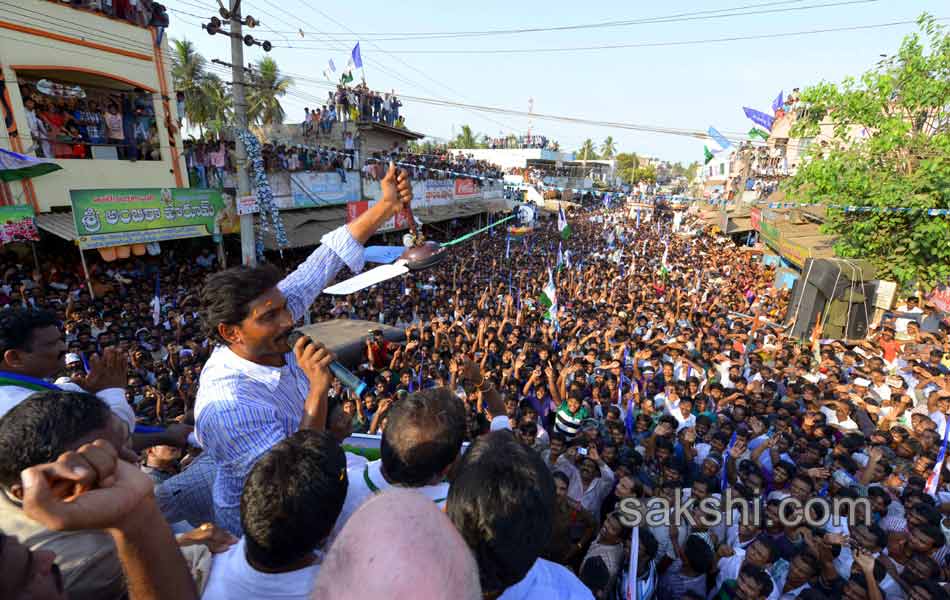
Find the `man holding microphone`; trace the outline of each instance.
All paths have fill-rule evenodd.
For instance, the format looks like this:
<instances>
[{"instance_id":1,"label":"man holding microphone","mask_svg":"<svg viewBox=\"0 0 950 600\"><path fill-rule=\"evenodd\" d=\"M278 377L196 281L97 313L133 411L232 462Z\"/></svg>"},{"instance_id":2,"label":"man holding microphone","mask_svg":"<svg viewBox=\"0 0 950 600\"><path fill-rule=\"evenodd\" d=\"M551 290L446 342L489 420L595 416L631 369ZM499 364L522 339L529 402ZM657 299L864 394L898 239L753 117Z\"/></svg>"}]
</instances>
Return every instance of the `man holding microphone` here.
<instances>
[{"instance_id":1,"label":"man holding microphone","mask_svg":"<svg viewBox=\"0 0 950 600\"><path fill-rule=\"evenodd\" d=\"M383 223L411 204L412 190L408 175L391 164L381 184L382 198L354 221L323 236L321 245L293 272L283 279L273 265L232 268L209 277L201 293L202 315L205 331L217 345L201 373L195 406L196 438L213 461L216 470L213 489L215 523L241 536L240 501L244 480L257 459L274 445L299 429L324 430L327 416L327 394L333 377L328 368L334 357L323 345L301 337L291 349L287 337L320 293L344 265L357 273L364 267L363 246Z\"/></svg>"}]
</instances>

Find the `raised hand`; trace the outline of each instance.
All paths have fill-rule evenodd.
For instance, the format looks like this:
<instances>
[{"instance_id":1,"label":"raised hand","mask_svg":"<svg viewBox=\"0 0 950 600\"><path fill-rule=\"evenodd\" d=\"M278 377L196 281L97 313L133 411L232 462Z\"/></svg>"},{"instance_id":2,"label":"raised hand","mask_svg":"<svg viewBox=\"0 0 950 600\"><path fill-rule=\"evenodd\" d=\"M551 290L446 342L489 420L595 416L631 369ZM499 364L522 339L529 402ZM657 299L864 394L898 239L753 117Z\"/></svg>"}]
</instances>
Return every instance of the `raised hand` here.
<instances>
[{"instance_id":1,"label":"raised hand","mask_svg":"<svg viewBox=\"0 0 950 600\"><path fill-rule=\"evenodd\" d=\"M95 393L105 389L114 388L125 388L127 382L128 356L117 348L104 348L101 356L93 355L90 359L90 372L83 377L79 377L79 385L88 392Z\"/></svg>"},{"instance_id":2,"label":"raised hand","mask_svg":"<svg viewBox=\"0 0 950 600\"><path fill-rule=\"evenodd\" d=\"M386 174L380 183L382 192L381 202L383 203L394 213L410 206L413 197L411 183L407 172L402 169L397 169L394 162L390 162L389 168Z\"/></svg>"},{"instance_id":3,"label":"raised hand","mask_svg":"<svg viewBox=\"0 0 950 600\"><path fill-rule=\"evenodd\" d=\"M43 464L24 470L21 476L23 488L23 508L26 516L54 531L119 528L126 517L132 515L141 502L153 493L153 481L138 468L119 459L115 448L105 440L97 440L74 451L63 453L56 462Z\"/></svg>"}]
</instances>

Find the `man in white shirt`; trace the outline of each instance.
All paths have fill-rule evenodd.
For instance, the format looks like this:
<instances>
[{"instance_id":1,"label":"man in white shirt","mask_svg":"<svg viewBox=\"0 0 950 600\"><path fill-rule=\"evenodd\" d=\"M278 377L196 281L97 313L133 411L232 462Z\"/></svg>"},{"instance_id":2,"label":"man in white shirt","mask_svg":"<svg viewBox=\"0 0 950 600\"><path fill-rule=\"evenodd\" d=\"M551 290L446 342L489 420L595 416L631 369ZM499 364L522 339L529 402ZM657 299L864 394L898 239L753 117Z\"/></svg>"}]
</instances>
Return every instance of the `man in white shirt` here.
<instances>
[{"instance_id":1,"label":"man in white shirt","mask_svg":"<svg viewBox=\"0 0 950 600\"><path fill-rule=\"evenodd\" d=\"M904 304L900 305L896 308L896 312L907 315L896 319L895 324L895 330L898 334L902 334L906 333L908 324L912 321L917 321L915 316L924 314L923 310L919 305L918 297L909 297Z\"/></svg>"},{"instance_id":2,"label":"man in white shirt","mask_svg":"<svg viewBox=\"0 0 950 600\"><path fill-rule=\"evenodd\" d=\"M476 440L461 459L457 476L450 489L445 511L476 557L483 595L504 600L526 600L536 598L551 600L593 600L591 592L565 567L539 558L540 553L547 547L552 531L555 495L553 477L538 454L518 441L509 431L495 431Z\"/></svg>"},{"instance_id":3,"label":"man in white shirt","mask_svg":"<svg viewBox=\"0 0 950 600\"><path fill-rule=\"evenodd\" d=\"M320 345L301 337L292 352L288 340L295 323L302 318L320 292L345 264L355 273L363 269L363 245L383 223L411 202L412 191L408 176L391 165L385 178L381 181L382 199L356 219L324 236L322 243L294 272L282 279L274 267L236 267L209 277L201 294L204 328L216 345L201 374L195 405L196 435L201 447L214 458L217 469L213 493L216 523L236 534L240 533L239 505L244 480L256 460L278 442L300 429L323 430L326 425L329 379L325 375L332 356Z\"/></svg>"},{"instance_id":4,"label":"man in white shirt","mask_svg":"<svg viewBox=\"0 0 950 600\"><path fill-rule=\"evenodd\" d=\"M46 390L84 391L96 394L125 425L129 433L134 432L135 422L134 412L126 400L125 390L127 369L127 356L114 349L105 349L101 358L94 355L90 360L92 371L82 379L82 387L72 382L55 385L48 382L63 369L66 346L55 316L43 310L6 308L0 311L0 417L34 392Z\"/></svg>"},{"instance_id":5,"label":"man in white shirt","mask_svg":"<svg viewBox=\"0 0 950 600\"><path fill-rule=\"evenodd\" d=\"M343 450L329 433L301 430L276 445L255 464L246 481L242 496L241 518L244 537L227 551L214 556L202 600L256 599L309 600L319 569L319 561L315 552L329 534L341 510L347 491L346 466Z\"/></svg>"},{"instance_id":6,"label":"man in white shirt","mask_svg":"<svg viewBox=\"0 0 950 600\"><path fill-rule=\"evenodd\" d=\"M425 496L441 508L445 505L449 487L446 477L459 458L465 431L465 408L461 400L447 388L431 388L416 392L393 404L387 414L387 424L382 437L380 448L381 458L348 471L350 483L343 508L334 530L334 537L341 531L346 522L367 499L390 488L397 487L410 488ZM507 426L507 417L499 394L491 389L492 395L489 412L493 427ZM479 367L467 360L462 367L463 378L472 379Z\"/></svg>"}]
</instances>

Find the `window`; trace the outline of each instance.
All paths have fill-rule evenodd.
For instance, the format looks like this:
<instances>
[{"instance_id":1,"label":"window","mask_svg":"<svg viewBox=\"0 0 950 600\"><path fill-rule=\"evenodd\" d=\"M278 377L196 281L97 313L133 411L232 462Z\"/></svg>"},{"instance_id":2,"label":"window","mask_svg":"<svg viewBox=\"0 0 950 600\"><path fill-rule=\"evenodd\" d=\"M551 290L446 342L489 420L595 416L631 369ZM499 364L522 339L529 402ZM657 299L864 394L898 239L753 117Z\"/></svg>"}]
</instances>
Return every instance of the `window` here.
<instances>
[{"instance_id":1,"label":"window","mask_svg":"<svg viewBox=\"0 0 950 600\"><path fill-rule=\"evenodd\" d=\"M725 173L725 165L724 163L720 163L719 166L719 173L720 175L724 175Z\"/></svg>"},{"instance_id":2,"label":"window","mask_svg":"<svg viewBox=\"0 0 950 600\"><path fill-rule=\"evenodd\" d=\"M39 157L70 159L161 160L158 132L151 94L140 90L124 91L46 78L19 78L19 84L35 152Z\"/></svg>"}]
</instances>

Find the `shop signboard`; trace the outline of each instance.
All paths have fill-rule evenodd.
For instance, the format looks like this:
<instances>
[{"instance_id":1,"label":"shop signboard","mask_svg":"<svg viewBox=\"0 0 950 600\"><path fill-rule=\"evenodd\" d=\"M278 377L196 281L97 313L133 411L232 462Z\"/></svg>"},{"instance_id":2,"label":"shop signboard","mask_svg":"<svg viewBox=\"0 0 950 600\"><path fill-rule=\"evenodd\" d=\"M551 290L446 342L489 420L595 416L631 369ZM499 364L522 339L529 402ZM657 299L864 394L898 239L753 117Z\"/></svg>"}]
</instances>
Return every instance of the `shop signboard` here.
<instances>
[{"instance_id":1,"label":"shop signboard","mask_svg":"<svg viewBox=\"0 0 950 600\"><path fill-rule=\"evenodd\" d=\"M81 189L69 191L78 242L81 248L90 249L157 242L210 235L221 228L218 219L228 218L223 209L222 193L216 189L182 188L125 188L121 189Z\"/></svg>"}]
</instances>

